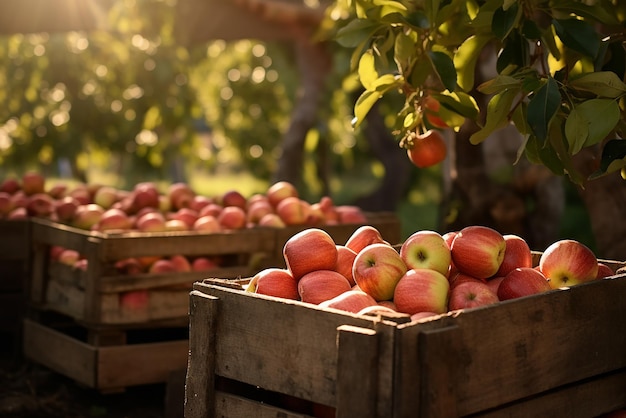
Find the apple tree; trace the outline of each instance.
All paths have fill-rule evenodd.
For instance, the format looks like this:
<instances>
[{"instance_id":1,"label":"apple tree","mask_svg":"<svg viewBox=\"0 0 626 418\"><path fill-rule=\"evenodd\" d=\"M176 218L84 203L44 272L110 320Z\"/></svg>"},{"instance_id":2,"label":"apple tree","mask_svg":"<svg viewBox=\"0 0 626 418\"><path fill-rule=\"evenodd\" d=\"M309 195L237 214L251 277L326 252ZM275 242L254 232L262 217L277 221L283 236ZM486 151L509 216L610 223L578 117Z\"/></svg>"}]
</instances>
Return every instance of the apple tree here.
<instances>
[{"instance_id":1,"label":"apple tree","mask_svg":"<svg viewBox=\"0 0 626 418\"><path fill-rule=\"evenodd\" d=\"M615 0L580 1L576 0L431 0L427 1L359 0L339 0L329 13L338 23L335 38L341 45L353 49L351 64L364 88L354 107L354 127L359 127L372 107L382 99L391 97L397 103L391 131L401 147L411 148L424 132L446 126L455 134L457 146L478 145L507 127L514 127L521 138L514 163L525 161L544 167L556 176L565 176L584 190L593 189L593 183L605 177L626 177L626 143L623 139L626 128L626 101L624 29L626 20L626 3ZM465 147L459 156L466 157L473 152Z\"/></svg>"}]
</instances>

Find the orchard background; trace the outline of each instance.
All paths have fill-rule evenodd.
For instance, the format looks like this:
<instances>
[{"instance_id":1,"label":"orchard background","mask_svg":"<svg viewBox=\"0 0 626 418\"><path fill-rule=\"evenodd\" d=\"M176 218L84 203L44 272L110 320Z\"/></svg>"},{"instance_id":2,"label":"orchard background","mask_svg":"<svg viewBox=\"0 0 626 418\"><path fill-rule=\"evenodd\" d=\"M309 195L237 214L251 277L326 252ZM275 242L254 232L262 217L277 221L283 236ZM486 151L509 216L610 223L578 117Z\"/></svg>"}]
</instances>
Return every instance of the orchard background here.
<instances>
[{"instance_id":1,"label":"orchard background","mask_svg":"<svg viewBox=\"0 0 626 418\"><path fill-rule=\"evenodd\" d=\"M5 70L0 78L0 93L5 104L0 112L0 177L19 174L33 168L44 172L51 181L71 179L128 188L140 181L188 181L199 193L216 194L234 186L249 195L280 179L293 181L310 201L327 194L340 203L356 203L368 210L392 210L401 217L404 237L418 229L452 230L468 224L482 224L524 236L537 251L561 236L584 241L603 258L626 259L625 224L621 219L626 197L623 175L626 153L623 139L626 53L624 49L625 4L616 0L580 1L501 0L282 2L263 0L218 1L170 0L112 0L90 3L98 9L98 24L78 31L58 29L40 33L37 24L5 26L0 42L0 59ZM438 128L447 142L447 159L428 168L415 168L405 151L420 132ZM3 5L5 17L18 12L19 5Z\"/></svg>"}]
</instances>

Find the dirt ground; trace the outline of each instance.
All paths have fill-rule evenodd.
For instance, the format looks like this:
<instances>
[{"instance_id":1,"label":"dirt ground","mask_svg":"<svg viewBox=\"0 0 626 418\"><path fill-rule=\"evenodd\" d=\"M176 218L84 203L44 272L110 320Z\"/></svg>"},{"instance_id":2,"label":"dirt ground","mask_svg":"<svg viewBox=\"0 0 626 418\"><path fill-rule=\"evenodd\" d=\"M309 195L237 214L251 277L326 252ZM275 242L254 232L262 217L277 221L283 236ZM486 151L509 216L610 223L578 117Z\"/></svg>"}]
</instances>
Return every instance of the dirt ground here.
<instances>
[{"instance_id":1,"label":"dirt ground","mask_svg":"<svg viewBox=\"0 0 626 418\"><path fill-rule=\"evenodd\" d=\"M7 340L6 336L0 336L0 344L2 348L0 355L0 417L7 418L171 418L182 416L182 399L178 397L175 405L165 400L173 398L166 384L149 385L127 388L124 392L112 394L103 394L96 390L82 386L67 378L23 358Z\"/></svg>"}]
</instances>

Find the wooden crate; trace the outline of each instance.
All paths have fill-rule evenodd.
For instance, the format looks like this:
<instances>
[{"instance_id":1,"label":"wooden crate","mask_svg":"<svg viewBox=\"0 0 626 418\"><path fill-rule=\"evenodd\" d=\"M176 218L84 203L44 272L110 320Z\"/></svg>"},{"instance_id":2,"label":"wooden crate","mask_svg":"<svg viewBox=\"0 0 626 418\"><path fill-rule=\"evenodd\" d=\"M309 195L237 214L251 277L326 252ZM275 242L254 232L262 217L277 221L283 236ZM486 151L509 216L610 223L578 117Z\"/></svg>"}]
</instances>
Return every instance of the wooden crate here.
<instances>
[{"instance_id":1,"label":"wooden crate","mask_svg":"<svg viewBox=\"0 0 626 418\"><path fill-rule=\"evenodd\" d=\"M11 293L23 290L27 279L30 273L31 259L31 251L30 220L0 220L0 292L7 292Z\"/></svg>"},{"instance_id":2,"label":"wooden crate","mask_svg":"<svg viewBox=\"0 0 626 418\"><path fill-rule=\"evenodd\" d=\"M439 316L417 322L404 322L395 318L369 318L302 303L248 293L237 288L238 283L209 280L194 285L190 307L190 347L186 392L186 418L213 416L272 416L305 417L316 416L314 405L322 404L335 409L336 417L498 417L559 416L589 418L626 406L626 275L618 275L574 287ZM238 384L258 387L283 400L280 394L310 403L300 409L290 408L293 402L273 403L254 397L255 391L236 390Z\"/></svg>"},{"instance_id":3,"label":"wooden crate","mask_svg":"<svg viewBox=\"0 0 626 418\"><path fill-rule=\"evenodd\" d=\"M393 245L397 244L401 242L401 225L397 215L391 212L366 212L367 223L361 224L352 224L320 225L315 227L325 230L333 238L336 243L341 245L345 244L349 237L360 227L364 225L370 225L378 229L384 239L388 242ZM311 226L290 226L276 230L276 247L273 257L264 260L265 267L286 267L282 251L287 240L297 233L309 228Z\"/></svg>"},{"instance_id":4,"label":"wooden crate","mask_svg":"<svg viewBox=\"0 0 626 418\"><path fill-rule=\"evenodd\" d=\"M25 318L23 328L23 349L25 357L81 384L105 393L123 391L126 387L166 382L172 373L185 368L188 355L188 323L179 321L171 323L156 324L152 327L135 328L113 327L102 327L94 328L77 322L71 318L46 313L35 319Z\"/></svg>"},{"instance_id":5,"label":"wooden crate","mask_svg":"<svg viewBox=\"0 0 626 418\"><path fill-rule=\"evenodd\" d=\"M95 325L102 324L144 323L157 320L187 317L188 313L189 292L193 283L206 277L216 276L230 278L245 277L255 273L254 260L273 251L275 237L272 230L262 228L215 234L203 234L194 232L105 234L87 231L40 219L32 219L33 255L33 271L28 298L36 309L60 312L80 321ZM183 254L187 256L218 255L228 260L227 265L209 271L176 273L120 275L113 266L116 261L130 257L170 256L176 254ZM53 245L75 250L86 257L88 265L85 271L50 261L50 249ZM119 302L128 292L147 291L148 295L147 302L141 308L125 306Z\"/></svg>"}]
</instances>

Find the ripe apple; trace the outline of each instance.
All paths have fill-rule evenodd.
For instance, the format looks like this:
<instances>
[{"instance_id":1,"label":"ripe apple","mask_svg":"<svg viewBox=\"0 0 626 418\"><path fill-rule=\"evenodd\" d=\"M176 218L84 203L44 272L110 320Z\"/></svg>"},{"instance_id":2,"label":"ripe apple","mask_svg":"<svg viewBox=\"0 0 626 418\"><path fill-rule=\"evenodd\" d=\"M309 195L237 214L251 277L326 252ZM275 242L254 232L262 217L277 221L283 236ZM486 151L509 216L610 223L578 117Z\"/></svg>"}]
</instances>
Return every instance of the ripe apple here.
<instances>
[{"instance_id":1,"label":"ripe apple","mask_svg":"<svg viewBox=\"0 0 626 418\"><path fill-rule=\"evenodd\" d=\"M377 306L376 300L366 293L360 290L348 290L333 298L320 303L319 306L327 308L332 308L354 313L358 313L367 307L373 306Z\"/></svg>"},{"instance_id":2,"label":"ripe apple","mask_svg":"<svg viewBox=\"0 0 626 418\"><path fill-rule=\"evenodd\" d=\"M294 300L299 300L298 286L297 282L289 270L278 268L266 268L255 275L252 280L255 288L254 291L260 294Z\"/></svg>"},{"instance_id":3,"label":"ripe apple","mask_svg":"<svg viewBox=\"0 0 626 418\"><path fill-rule=\"evenodd\" d=\"M162 232L166 230L165 222L166 222L165 216L159 212L148 212L141 216L136 219L135 224L136 229L142 232Z\"/></svg>"},{"instance_id":4,"label":"ripe apple","mask_svg":"<svg viewBox=\"0 0 626 418\"><path fill-rule=\"evenodd\" d=\"M175 265L170 259L164 258L160 258L150 265L148 272L153 274L164 273L176 272L177 270Z\"/></svg>"},{"instance_id":5,"label":"ripe apple","mask_svg":"<svg viewBox=\"0 0 626 418\"><path fill-rule=\"evenodd\" d=\"M288 197L294 197L298 198L299 196L298 192L295 186L291 183L287 181L279 181L269 186L266 195L270 203L273 207L277 207L280 202L284 199Z\"/></svg>"},{"instance_id":6,"label":"ripe apple","mask_svg":"<svg viewBox=\"0 0 626 418\"><path fill-rule=\"evenodd\" d=\"M377 243L385 244L389 245L383 238L379 230L373 226L369 225L364 225L357 228L346 241L345 246L353 250L358 254L362 249L369 245Z\"/></svg>"},{"instance_id":7,"label":"ripe apple","mask_svg":"<svg viewBox=\"0 0 626 418\"><path fill-rule=\"evenodd\" d=\"M9 213L6 218L8 220L21 220L28 219L28 215L27 211L25 207L17 207L12 210Z\"/></svg>"},{"instance_id":8,"label":"ripe apple","mask_svg":"<svg viewBox=\"0 0 626 418\"><path fill-rule=\"evenodd\" d=\"M207 196L195 194L189 203L189 208L199 213L201 209L214 202L213 201L213 200Z\"/></svg>"},{"instance_id":9,"label":"ripe apple","mask_svg":"<svg viewBox=\"0 0 626 418\"><path fill-rule=\"evenodd\" d=\"M159 198L160 194L156 185L151 182L142 182L135 185L130 195L130 204L129 213L135 213L145 207L159 208L160 204L160 200Z\"/></svg>"},{"instance_id":10,"label":"ripe apple","mask_svg":"<svg viewBox=\"0 0 626 418\"><path fill-rule=\"evenodd\" d=\"M512 234L503 235L506 245L504 256L501 264L496 274L498 276L505 276L513 269L521 267L533 267L532 253L526 241L520 236Z\"/></svg>"},{"instance_id":11,"label":"ripe apple","mask_svg":"<svg viewBox=\"0 0 626 418\"><path fill-rule=\"evenodd\" d=\"M450 267L451 257L451 252L444 238L438 232L427 230L420 230L410 235L401 246L400 251L400 255L408 269L421 268L429 268L439 272L444 275L447 275Z\"/></svg>"},{"instance_id":12,"label":"ripe apple","mask_svg":"<svg viewBox=\"0 0 626 418\"><path fill-rule=\"evenodd\" d=\"M340 224L363 224L367 223L367 218L360 208L358 206L348 205L340 205L335 207L335 210L338 215Z\"/></svg>"},{"instance_id":13,"label":"ripe apple","mask_svg":"<svg viewBox=\"0 0 626 418\"><path fill-rule=\"evenodd\" d=\"M276 228L282 228L286 227L286 225L283 221L277 214L273 213L270 213L265 215L259 220L258 225L260 226Z\"/></svg>"},{"instance_id":14,"label":"ripe apple","mask_svg":"<svg viewBox=\"0 0 626 418\"><path fill-rule=\"evenodd\" d=\"M139 310L146 309L149 304L149 299L150 299L148 290L143 289L137 290L121 293L119 298L119 302L120 308L124 309L133 310Z\"/></svg>"},{"instance_id":15,"label":"ripe apple","mask_svg":"<svg viewBox=\"0 0 626 418\"><path fill-rule=\"evenodd\" d=\"M190 230L186 222L183 221L179 219L167 219L165 222L165 231L188 231Z\"/></svg>"},{"instance_id":16,"label":"ripe apple","mask_svg":"<svg viewBox=\"0 0 626 418\"><path fill-rule=\"evenodd\" d=\"M94 203L90 203L92 204L80 205L77 209L74 218L72 221L72 225L78 228L89 230L95 225L99 222L102 216L105 211L101 206Z\"/></svg>"},{"instance_id":17,"label":"ripe apple","mask_svg":"<svg viewBox=\"0 0 626 418\"><path fill-rule=\"evenodd\" d=\"M247 205L247 199L242 194L242 193L236 190L228 190L222 194L220 201L221 201L222 206L227 207L231 206L235 206L245 210Z\"/></svg>"},{"instance_id":18,"label":"ripe apple","mask_svg":"<svg viewBox=\"0 0 626 418\"><path fill-rule=\"evenodd\" d=\"M428 124L436 128L444 129L448 127L448 125L438 114L441 108L440 103L436 99L431 96L424 96L422 103L422 107L425 118Z\"/></svg>"},{"instance_id":19,"label":"ripe apple","mask_svg":"<svg viewBox=\"0 0 626 418\"><path fill-rule=\"evenodd\" d=\"M191 230L198 217L198 212L195 211L189 208L183 207L168 215L167 218L170 219L176 219L181 220L187 224L189 230Z\"/></svg>"},{"instance_id":20,"label":"ripe apple","mask_svg":"<svg viewBox=\"0 0 626 418\"><path fill-rule=\"evenodd\" d=\"M436 130L428 130L427 132L418 134L414 137L412 146L407 151L408 158L414 165L420 168L426 168L439 163L445 159L447 154L447 147L443 138L440 132Z\"/></svg>"},{"instance_id":21,"label":"ripe apple","mask_svg":"<svg viewBox=\"0 0 626 418\"><path fill-rule=\"evenodd\" d=\"M45 177L40 173L36 171L28 171L22 175L21 182L21 188L27 196L31 196L35 194L45 193Z\"/></svg>"},{"instance_id":22,"label":"ripe apple","mask_svg":"<svg viewBox=\"0 0 626 418\"><path fill-rule=\"evenodd\" d=\"M499 301L497 294L484 282L476 281L466 281L457 285L450 289L450 293L448 305L448 309L451 310L466 309L493 304Z\"/></svg>"},{"instance_id":23,"label":"ripe apple","mask_svg":"<svg viewBox=\"0 0 626 418\"><path fill-rule=\"evenodd\" d=\"M324 230L317 228L309 228L295 234L286 241L283 248L283 254L286 265L296 280L298 280L307 273L317 270L333 270L336 265L338 256L337 251L336 244L331 236Z\"/></svg>"},{"instance_id":24,"label":"ripe apple","mask_svg":"<svg viewBox=\"0 0 626 418\"><path fill-rule=\"evenodd\" d=\"M10 211L14 209L15 206L10 194L9 193L0 191L0 217L6 216Z\"/></svg>"},{"instance_id":25,"label":"ripe apple","mask_svg":"<svg viewBox=\"0 0 626 418\"><path fill-rule=\"evenodd\" d=\"M137 258L132 257L116 261L114 265L115 269L122 275L137 275L143 273L144 271L143 265L141 264Z\"/></svg>"},{"instance_id":26,"label":"ripe apple","mask_svg":"<svg viewBox=\"0 0 626 418\"><path fill-rule=\"evenodd\" d=\"M66 194L73 197L79 201L83 205L93 203L90 193L86 185L82 184L78 184L71 190Z\"/></svg>"},{"instance_id":27,"label":"ripe apple","mask_svg":"<svg viewBox=\"0 0 626 418\"><path fill-rule=\"evenodd\" d=\"M12 195L16 193L17 191L21 190L21 184L19 179L15 177L4 178L0 183L0 192L4 192L10 194L8 195Z\"/></svg>"},{"instance_id":28,"label":"ripe apple","mask_svg":"<svg viewBox=\"0 0 626 418\"><path fill-rule=\"evenodd\" d=\"M216 217L220 214L223 209L223 206L214 202L210 203L202 208L198 211L198 215L199 217L207 215L215 216Z\"/></svg>"},{"instance_id":29,"label":"ripe apple","mask_svg":"<svg viewBox=\"0 0 626 418\"><path fill-rule=\"evenodd\" d=\"M456 272L453 276L451 276L448 278L450 286L450 290L451 289L460 284L466 282L479 282L485 284L487 281L484 279L479 279L475 277L460 272Z\"/></svg>"},{"instance_id":30,"label":"ripe apple","mask_svg":"<svg viewBox=\"0 0 626 418\"><path fill-rule=\"evenodd\" d=\"M78 251L71 249L65 248L59 253L58 257L58 261L63 264L74 267L75 263L80 259L80 254Z\"/></svg>"},{"instance_id":31,"label":"ripe apple","mask_svg":"<svg viewBox=\"0 0 626 418\"><path fill-rule=\"evenodd\" d=\"M214 269L220 266L215 260L208 257L199 256L193 259L191 263L192 271L206 271Z\"/></svg>"},{"instance_id":32,"label":"ripe apple","mask_svg":"<svg viewBox=\"0 0 626 418\"><path fill-rule=\"evenodd\" d=\"M287 225L304 225L309 217L310 211L310 204L307 202L297 197L291 196L285 198L278 203L275 208L275 212L283 221Z\"/></svg>"},{"instance_id":33,"label":"ripe apple","mask_svg":"<svg viewBox=\"0 0 626 418\"><path fill-rule=\"evenodd\" d=\"M544 276L549 279L550 286L553 288L558 288L566 286L570 286L596 279L598 272L598 261L593 251L580 242L572 239L564 239L553 243L540 255L539 267Z\"/></svg>"},{"instance_id":34,"label":"ripe apple","mask_svg":"<svg viewBox=\"0 0 626 418\"><path fill-rule=\"evenodd\" d=\"M375 243L367 246L358 252L353 264L353 276L356 283L361 290L367 293L377 301L390 300L393 298L396 285L406 272L408 268L397 251L391 246L387 244Z\"/></svg>"},{"instance_id":35,"label":"ripe apple","mask_svg":"<svg viewBox=\"0 0 626 418\"><path fill-rule=\"evenodd\" d=\"M171 256L170 255L170 260L174 266L176 272L188 272L192 271L191 264L189 260L185 255L181 254L175 254Z\"/></svg>"},{"instance_id":36,"label":"ripe apple","mask_svg":"<svg viewBox=\"0 0 626 418\"><path fill-rule=\"evenodd\" d=\"M498 298L503 301L544 292L552 289L546 277L541 272L533 268L523 267L517 268L508 273L501 282L498 287Z\"/></svg>"},{"instance_id":37,"label":"ripe apple","mask_svg":"<svg viewBox=\"0 0 626 418\"><path fill-rule=\"evenodd\" d=\"M117 189L111 186L100 186L95 193L93 198L93 202L100 205L105 209L108 209L112 207L114 203L118 201L118 196Z\"/></svg>"},{"instance_id":38,"label":"ripe apple","mask_svg":"<svg viewBox=\"0 0 626 418\"><path fill-rule=\"evenodd\" d=\"M434 270L428 269L410 269L401 277L396 286L393 295L393 299L398 311L411 315L421 312L433 312L439 314L447 312L448 308L449 288L449 283L447 278L442 274Z\"/></svg>"},{"instance_id":39,"label":"ripe apple","mask_svg":"<svg viewBox=\"0 0 626 418\"><path fill-rule=\"evenodd\" d=\"M324 214L325 224L329 225L339 224L339 214L337 211L332 198L329 196L324 196L320 198L319 204L320 208Z\"/></svg>"},{"instance_id":40,"label":"ripe apple","mask_svg":"<svg viewBox=\"0 0 626 418\"><path fill-rule=\"evenodd\" d=\"M27 211L30 216L43 217L49 217L54 211L54 201L48 194L44 193L36 193L29 196L28 203L26 207Z\"/></svg>"},{"instance_id":41,"label":"ripe apple","mask_svg":"<svg viewBox=\"0 0 626 418\"><path fill-rule=\"evenodd\" d=\"M75 216L77 209L80 205L78 200L71 196L65 196L59 200L55 201L55 208L54 210L59 221L65 223L69 223Z\"/></svg>"},{"instance_id":42,"label":"ripe apple","mask_svg":"<svg viewBox=\"0 0 626 418\"><path fill-rule=\"evenodd\" d=\"M320 269L305 274L297 282L298 293L302 302L317 304L333 298L352 289L346 278L336 271Z\"/></svg>"},{"instance_id":43,"label":"ripe apple","mask_svg":"<svg viewBox=\"0 0 626 418\"><path fill-rule=\"evenodd\" d=\"M596 278L599 279L606 277L609 277L615 275L615 273L613 269L606 264L602 262L598 262L598 272Z\"/></svg>"},{"instance_id":44,"label":"ripe apple","mask_svg":"<svg viewBox=\"0 0 626 418\"><path fill-rule=\"evenodd\" d=\"M198 217L194 224L192 228L195 231L209 233L216 233L221 231L222 227L220 223L216 217L211 215L206 215Z\"/></svg>"},{"instance_id":45,"label":"ripe apple","mask_svg":"<svg viewBox=\"0 0 626 418\"><path fill-rule=\"evenodd\" d=\"M465 227L458 232L452 242L451 250L452 260L457 270L477 278L488 278L496 274L503 260L506 248L506 243L504 237L497 231L489 227L474 225Z\"/></svg>"},{"instance_id":46,"label":"ripe apple","mask_svg":"<svg viewBox=\"0 0 626 418\"><path fill-rule=\"evenodd\" d=\"M239 206L232 205L230 206L225 206L217 217L218 222L223 229L230 230L235 230L242 229L246 227L246 213L244 209Z\"/></svg>"},{"instance_id":47,"label":"ripe apple","mask_svg":"<svg viewBox=\"0 0 626 418\"><path fill-rule=\"evenodd\" d=\"M504 277L505 276L497 276L499 277L495 277L488 279L486 283L497 296L499 286L502 281L503 281Z\"/></svg>"},{"instance_id":48,"label":"ripe apple","mask_svg":"<svg viewBox=\"0 0 626 418\"><path fill-rule=\"evenodd\" d=\"M325 215L319 203L314 203L309 205L309 213L307 218L304 223L311 226L314 226L326 224L325 219Z\"/></svg>"},{"instance_id":49,"label":"ripe apple","mask_svg":"<svg viewBox=\"0 0 626 418\"><path fill-rule=\"evenodd\" d=\"M50 196L55 200L58 200L62 198L66 195L68 188L67 184L61 183L57 183L53 185L52 185L46 193Z\"/></svg>"},{"instance_id":50,"label":"ripe apple","mask_svg":"<svg viewBox=\"0 0 626 418\"><path fill-rule=\"evenodd\" d=\"M169 185L166 194L169 200L170 210L176 211L182 208L189 208L192 206L192 202L196 194L192 189L190 185L184 182L176 182Z\"/></svg>"},{"instance_id":51,"label":"ripe apple","mask_svg":"<svg viewBox=\"0 0 626 418\"><path fill-rule=\"evenodd\" d=\"M343 245L336 245L338 255L335 270L344 276L349 282L353 287L356 283L353 276L353 266L357 253L347 247Z\"/></svg>"},{"instance_id":52,"label":"ripe apple","mask_svg":"<svg viewBox=\"0 0 626 418\"><path fill-rule=\"evenodd\" d=\"M258 224L262 217L269 213L274 213L274 209L271 205L268 200L264 199L263 201L259 199L249 203L246 210L247 223Z\"/></svg>"},{"instance_id":53,"label":"ripe apple","mask_svg":"<svg viewBox=\"0 0 626 418\"><path fill-rule=\"evenodd\" d=\"M133 225L132 221L126 213L120 209L114 208L106 209L101 216L99 222L95 225L97 225L96 229L100 231L113 231L111 230L126 231L132 229Z\"/></svg>"}]
</instances>

